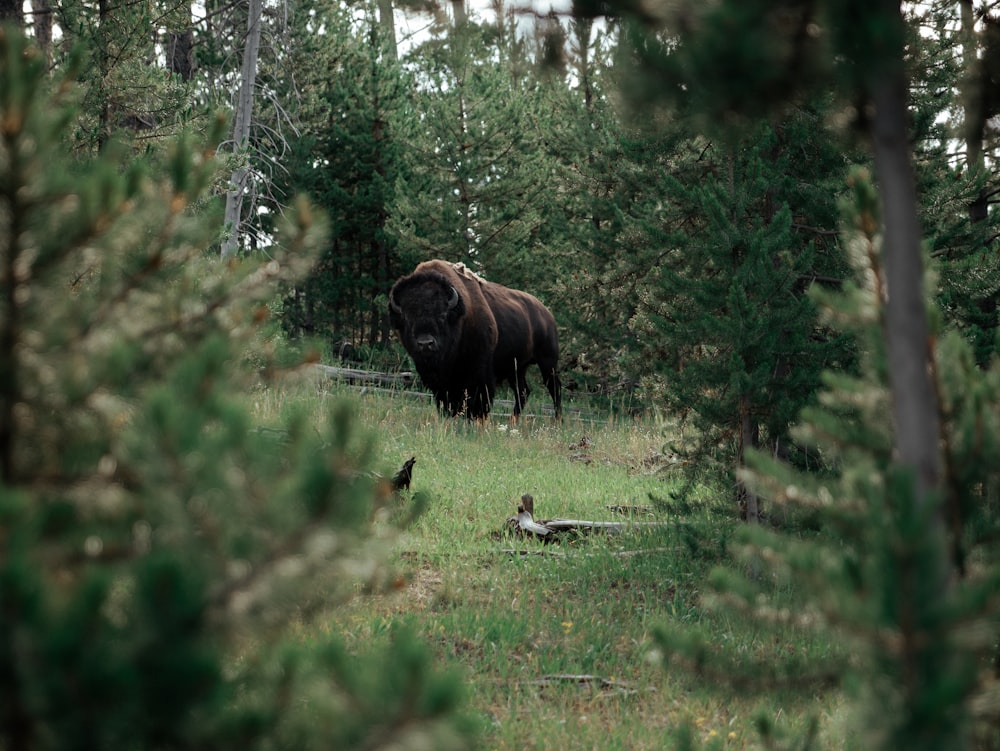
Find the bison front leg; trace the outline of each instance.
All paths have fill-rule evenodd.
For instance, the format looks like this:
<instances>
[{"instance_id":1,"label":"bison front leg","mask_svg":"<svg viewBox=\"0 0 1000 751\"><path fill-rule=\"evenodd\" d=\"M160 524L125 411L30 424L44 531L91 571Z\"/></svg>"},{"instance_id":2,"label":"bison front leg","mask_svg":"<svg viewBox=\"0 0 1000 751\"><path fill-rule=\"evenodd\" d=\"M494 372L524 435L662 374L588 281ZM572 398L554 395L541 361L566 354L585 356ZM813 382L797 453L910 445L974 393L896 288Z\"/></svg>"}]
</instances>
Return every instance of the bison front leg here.
<instances>
[{"instance_id":1,"label":"bison front leg","mask_svg":"<svg viewBox=\"0 0 1000 751\"><path fill-rule=\"evenodd\" d=\"M490 382L479 385L470 397L470 404L469 415L470 419L478 419L487 417L491 409L495 394L495 384Z\"/></svg>"},{"instance_id":2,"label":"bison front leg","mask_svg":"<svg viewBox=\"0 0 1000 751\"><path fill-rule=\"evenodd\" d=\"M450 396L453 415L463 415L471 420L486 418L490 412L495 392L495 386L491 381L467 383Z\"/></svg>"}]
</instances>

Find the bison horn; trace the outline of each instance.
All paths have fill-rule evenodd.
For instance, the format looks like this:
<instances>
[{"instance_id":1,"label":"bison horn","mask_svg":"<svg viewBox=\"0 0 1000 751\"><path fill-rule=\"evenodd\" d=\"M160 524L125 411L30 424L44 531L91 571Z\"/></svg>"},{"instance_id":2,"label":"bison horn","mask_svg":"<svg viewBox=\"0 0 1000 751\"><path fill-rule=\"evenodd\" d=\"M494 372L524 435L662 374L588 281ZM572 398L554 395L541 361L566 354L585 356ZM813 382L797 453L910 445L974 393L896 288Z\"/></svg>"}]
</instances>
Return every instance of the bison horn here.
<instances>
[{"instance_id":1,"label":"bison horn","mask_svg":"<svg viewBox=\"0 0 1000 751\"><path fill-rule=\"evenodd\" d=\"M395 300L393 293L393 291L390 291L389 300L389 304L391 311L400 316L402 316L402 309Z\"/></svg>"},{"instance_id":2,"label":"bison horn","mask_svg":"<svg viewBox=\"0 0 1000 751\"><path fill-rule=\"evenodd\" d=\"M448 302L448 311L452 310L458 305L459 301L459 294L456 288L452 285L451 290L452 294Z\"/></svg>"}]
</instances>

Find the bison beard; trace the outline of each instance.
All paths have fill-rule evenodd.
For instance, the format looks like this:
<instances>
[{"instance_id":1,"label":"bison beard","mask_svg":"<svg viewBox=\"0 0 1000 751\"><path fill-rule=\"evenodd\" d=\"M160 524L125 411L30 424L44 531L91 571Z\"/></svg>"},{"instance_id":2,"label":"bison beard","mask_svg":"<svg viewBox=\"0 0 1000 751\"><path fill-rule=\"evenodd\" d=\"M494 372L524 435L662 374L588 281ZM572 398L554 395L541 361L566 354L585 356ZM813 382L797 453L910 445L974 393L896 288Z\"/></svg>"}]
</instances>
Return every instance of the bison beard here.
<instances>
[{"instance_id":1,"label":"bison beard","mask_svg":"<svg viewBox=\"0 0 1000 751\"><path fill-rule=\"evenodd\" d=\"M491 408L497 383L508 382L514 391L514 415L519 415L530 393L525 376L529 365L537 364L552 398L556 416L561 413L561 387L557 372L558 336L554 319L546 307L532 295L483 280L461 265L433 259L417 266L413 273L398 280L390 292L390 320L411 357L424 384L433 391L439 409L453 415L464 414L471 419L485 417Z\"/></svg>"}]
</instances>

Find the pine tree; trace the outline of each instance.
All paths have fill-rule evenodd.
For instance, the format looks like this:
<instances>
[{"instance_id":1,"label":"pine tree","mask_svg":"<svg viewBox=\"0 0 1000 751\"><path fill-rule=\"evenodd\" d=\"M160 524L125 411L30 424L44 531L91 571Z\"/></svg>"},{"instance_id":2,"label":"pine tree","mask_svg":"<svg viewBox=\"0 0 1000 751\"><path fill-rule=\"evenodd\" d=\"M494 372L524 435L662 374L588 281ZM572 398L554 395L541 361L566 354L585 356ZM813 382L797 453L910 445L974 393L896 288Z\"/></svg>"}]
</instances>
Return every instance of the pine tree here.
<instances>
[{"instance_id":1,"label":"pine tree","mask_svg":"<svg viewBox=\"0 0 1000 751\"><path fill-rule=\"evenodd\" d=\"M845 364L849 354L842 341L822 331L805 290L815 279L838 280L844 275L828 237L832 232L830 176L844 170L843 158L830 140L824 141L817 113L800 111L775 127L761 125L727 149L708 145L700 155L706 167L701 180L692 182L693 171L665 181L662 193L672 205L647 232L661 236L659 260L644 283L647 292L632 323L659 367L661 396L672 413L690 416L699 436L694 455L716 453L721 444L732 448L720 454L732 473L742 466L746 452L765 446L786 457L792 451L787 429L802 407L814 398L822 368ZM737 482L739 503L745 518L756 521L759 515L756 497Z\"/></svg>"},{"instance_id":2,"label":"pine tree","mask_svg":"<svg viewBox=\"0 0 1000 751\"><path fill-rule=\"evenodd\" d=\"M282 195L305 192L329 213L333 221L332 238L311 273L285 297L282 307L283 326L293 336L318 336L331 345L385 344L390 337L385 300L393 280L417 264L417 258L401 258L396 236L387 228L403 166L401 132L407 104L408 80L381 37L383 29L371 5L360 20L349 10L335 3L317 5L313 15L297 14L288 65L297 72L295 79L286 81L300 96L296 125L299 135L289 147L287 177L278 176L274 184ZM330 33L315 33L320 24Z\"/></svg>"},{"instance_id":3,"label":"pine tree","mask_svg":"<svg viewBox=\"0 0 1000 751\"><path fill-rule=\"evenodd\" d=\"M643 349L640 329L631 325L647 293L647 281L661 254L660 238L643 231L642 218L662 213L661 175L666 171L673 172L697 157L688 131L675 127L649 128L649 120L621 114L615 106L616 88L608 40L616 38L616 30L598 33L588 19L575 19L564 54L573 75L554 99L557 115L551 118L552 128L546 147L556 165L553 206L546 214L546 264L559 270L554 281L554 306L566 332L560 347L569 385L605 396L615 395L630 407L650 406L633 402L639 382L652 371L649 352Z\"/></svg>"},{"instance_id":4,"label":"pine tree","mask_svg":"<svg viewBox=\"0 0 1000 751\"><path fill-rule=\"evenodd\" d=\"M821 367L850 360L843 344L819 331L805 291L813 279L835 284L844 275L836 240L835 192L851 153L826 125L832 102L821 97L771 121L744 121L741 134L717 126L699 133L702 121L684 100L667 110L657 100L629 108L617 117L610 112L601 76L585 66L580 73L582 112L567 119L556 140L571 156L565 178L569 232L575 240L567 249L566 295L587 303L570 306L573 332L605 357L598 367L618 386L632 387L649 404L658 402L691 419L703 437L693 454L720 457L729 472L738 465L744 449L766 444L781 452L790 451L786 426L815 392ZM614 58L620 71L641 54L647 40L627 23L621 23ZM574 59L586 66L591 61L590 27L577 21ZM628 75L614 81L629 91Z\"/></svg>"},{"instance_id":5,"label":"pine tree","mask_svg":"<svg viewBox=\"0 0 1000 751\"><path fill-rule=\"evenodd\" d=\"M80 2L76 3L58 3L52 10L52 16L63 38L60 48L86 56L87 64L73 68L81 83L79 90L83 97L73 135L82 151L98 150L111 140L127 143L138 152L160 152L162 144L179 132L183 120L200 119L207 129L205 110L191 107L191 91L180 77L171 76L158 63L154 42L158 28L158 9L151 3L132 3L120 4ZM54 54L57 69L73 57ZM173 16L173 8L165 8L162 16Z\"/></svg>"},{"instance_id":6,"label":"pine tree","mask_svg":"<svg viewBox=\"0 0 1000 751\"><path fill-rule=\"evenodd\" d=\"M390 500L371 475L373 445L342 407L320 424L301 412L275 431L256 431L246 405L253 369L268 360L252 343L279 281L301 274L324 233L324 223L303 203L289 216L269 261L220 264L210 256L220 213L205 192L220 170L207 147L182 138L173 146L169 174L157 175L110 143L93 159L74 160L66 142L74 114L65 100L73 87L61 80L48 89L44 57L6 29L0 33L0 692L0 747L12 749L159 748L343 748L405 746L417 737L439 749L469 745L469 725L453 720L457 682L433 673L423 648L404 630L366 656L348 655L336 637L289 638L288 623L305 624L344 594L345 566L364 562L378 569L379 547L369 536L373 508Z\"/></svg>"},{"instance_id":7,"label":"pine tree","mask_svg":"<svg viewBox=\"0 0 1000 751\"><path fill-rule=\"evenodd\" d=\"M840 649L829 660L744 664L734 672L732 660L684 634L662 630L661 642L684 660L698 654L704 668L770 688L785 684L841 685L857 699L859 747L894 749L964 748L975 735L995 748L997 720L994 704L973 698L993 686L991 656L998 613L991 595L1000 580L995 551L989 548L997 529L1000 474L988 457L1000 440L1000 360L984 372L975 366L971 345L955 332L944 335L936 349L935 383L942 397L946 506L953 521L950 541L977 564L944 592L937 582L941 540L926 511L915 502L913 482L894 454L886 351L882 335L885 319L878 198L866 173L852 175L852 194L846 203L845 244L856 273L841 291L815 291L828 322L856 337L861 358L858 375L828 373L820 403L805 409L795 435L825 457L827 473L802 472L763 453L753 453L747 480L795 519L811 519L809 539L760 528L743 530L737 543L742 573L719 568L712 577L723 607L738 606L763 621L819 630ZM974 706L986 708L977 718Z\"/></svg>"},{"instance_id":8,"label":"pine tree","mask_svg":"<svg viewBox=\"0 0 1000 751\"><path fill-rule=\"evenodd\" d=\"M403 254L423 260L434 257L465 262L493 280L521 287L535 256L534 234L544 222L544 198L549 184L549 164L541 147L543 109L535 79L523 74L514 36L470 19L443 38L430 40L410 56L421 64L423 76L416 82L420 116L413 121L413 133L406 133L410 163L392 222Z\"/></svg>"},{"instance_id":9,"label":"pine tree","mask_svg":"<svg viewBox=\"0 0 1000 751\"><path fill-rule=\"evenodd\" d=\"M857 132L865 137L872 154L879 193L861 173L852 177L852 207L845 236L861 279L841 296L824 298L840 324L853 321L861 355L861 379L842 373L831 375L819 409L807 410L801 439L827 452L829 474L803 474L759 454L754 464L769 481L758 486L778 502L799 501L821 518L821 540L778 540L757 528L742 529L748 560L745 579L719 571L716 584L759 617L830 628L858 658L824 672L867 687L864 748L963 748L969 745L976 674L994 642L996 615L989 593L996 589L998 571L989 551L976 575L961 578L963 549L970 544L964 509L995 507L983 490L996 487L995 472L981 450L995 442L996 369L977 375L970 349L958 337L931 327L940 317L928 315L915 176L910 148L907 49L916 43L897 3L847 2L674 4L660 20L643 15L641 8L622 3L620 10L650 26L663 21L670 33L645 35L635 57L644 73L638 86L648 96L663 91L707 120L742 127L755 116L782 113L821 84L840 93ZM777 582L793 581L797 597L783 598L784 590L770 592L770 607L761 607L754 585L770 562ZM664 638L703 668L713 662L709 644L680 644ZM577 7L586 14L604 7L584 2ZM773 675L772 666L757 664L753 671ZM975 409L965 398L965 389L976 395ZM809 667L799 663L799 679Z\"/></svg>"},{"instance_id":10,"label":"pine tree","mask_svg":"<svg viewBox=\"0 0 1000 751\"><path fill-rule=\"evenodd\" d=\"M989 22L974 15L970 3L927 5L915 10L914 26L935 31L910 47L910 68L914 77L911 96L912 130L921 206L921 223L925 240L939 266L937 302L945 319L973 344L977 362L986 367L996 349L997 307L1000 296L1000 260L995 251L998 215L989 206L995 202L995 179L987 165L992 163L997 144L985 122L980 121L982 107L990 97L991 84L983 79L984 58L988 57ZM954 153L956 144L965 148Z\"/></svg>"}]
</instances>

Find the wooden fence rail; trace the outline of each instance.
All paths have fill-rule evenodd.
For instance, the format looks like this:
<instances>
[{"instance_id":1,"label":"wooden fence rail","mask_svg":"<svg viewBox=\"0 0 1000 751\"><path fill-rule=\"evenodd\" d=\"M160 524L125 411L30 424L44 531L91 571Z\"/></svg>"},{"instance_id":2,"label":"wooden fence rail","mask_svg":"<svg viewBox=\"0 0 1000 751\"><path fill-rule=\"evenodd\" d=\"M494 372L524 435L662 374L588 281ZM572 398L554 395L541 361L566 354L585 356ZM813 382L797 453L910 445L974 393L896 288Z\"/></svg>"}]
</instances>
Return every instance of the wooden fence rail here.
<instances>
[{"instance_id":1,"label":"wooden fence rail","mask_svg":"<svg viewBox=\"0 0 1000 751\"><path fill-rule=\"evenodd\" d=\"M410 390L419 381L415 373L408 371L389 373L316 364L315 368L326 377L334 380L343 381L356 386L371 387L433 400L433 395L427 392ZM495 399L493 403L495 413L500 416L509 416L513 413L514 399ZM564 405L564 414L582 420L594 421L584 414L584 410L579 407ZM551 416L555 413L551 404L545 403L537 404L533 406L544 415ZM548 398L544 391L539 398ZM533 416L529 413L524 413L526 417Z\"/></svg>"}]
</instances>

